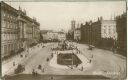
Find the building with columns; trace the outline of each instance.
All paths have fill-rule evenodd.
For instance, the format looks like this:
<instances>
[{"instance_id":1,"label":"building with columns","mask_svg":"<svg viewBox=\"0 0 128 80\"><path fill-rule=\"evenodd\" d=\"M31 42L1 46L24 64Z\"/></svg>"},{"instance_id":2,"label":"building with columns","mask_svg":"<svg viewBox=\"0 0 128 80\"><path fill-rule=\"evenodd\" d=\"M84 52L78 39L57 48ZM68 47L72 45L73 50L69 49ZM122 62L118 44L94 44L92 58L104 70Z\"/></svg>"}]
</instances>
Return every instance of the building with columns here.
<instances>
[{"instance_id":1,"label":"building with columns","mask_svg":"<svg viewBox=\"0 0 128 80\"><path fill-rule=\"evenodd\" d=\"M17 53L21 48L23 49L27 49L25 48L30 47L31 44L34 43L38 42L39 38L39 37L40 27L39 29L40 24L35 20L37 19L30 18L30 17L26 15L26 11L25 10L23 11L19 6L19 10L17 10L9 5L2 1L0 2L1 6L1 52L2 58L10 55L13 54Z\"/></svg>"}]
</instances>

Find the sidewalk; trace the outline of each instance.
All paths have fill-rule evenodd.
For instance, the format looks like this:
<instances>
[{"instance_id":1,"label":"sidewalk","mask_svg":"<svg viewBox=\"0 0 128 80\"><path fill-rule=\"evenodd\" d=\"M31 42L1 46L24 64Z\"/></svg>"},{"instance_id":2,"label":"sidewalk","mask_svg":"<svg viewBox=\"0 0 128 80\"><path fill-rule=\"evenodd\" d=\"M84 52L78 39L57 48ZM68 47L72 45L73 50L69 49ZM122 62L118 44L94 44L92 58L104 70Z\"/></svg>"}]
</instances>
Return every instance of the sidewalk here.
<instances>
[{"instance_id":1,"label":"sidewalk","mask_svg":"<svg viewBox=\"0 0 128 80\"><path fill-rule=\"evenodd\" d=\"M10 75L15 72L13 71L17 68L18 64L23 64L26 60L27 59L31 56L34 54L32 53L34 53L43 47L40 46L40 48L36 46L38 46L39 45L35 46L31 48L30 47L28 53L27 50L23 52L22 53L17 55L6 61L3 61L2 64L2 76L6 75ZM15 63L15 66L13 66L13 63ZM19 56L22 55L23 55L23 57ZM27 57L25 57L26 54ZM34 49L33 50L33 48L34 48Z\"/></svg>"}]
</instances>

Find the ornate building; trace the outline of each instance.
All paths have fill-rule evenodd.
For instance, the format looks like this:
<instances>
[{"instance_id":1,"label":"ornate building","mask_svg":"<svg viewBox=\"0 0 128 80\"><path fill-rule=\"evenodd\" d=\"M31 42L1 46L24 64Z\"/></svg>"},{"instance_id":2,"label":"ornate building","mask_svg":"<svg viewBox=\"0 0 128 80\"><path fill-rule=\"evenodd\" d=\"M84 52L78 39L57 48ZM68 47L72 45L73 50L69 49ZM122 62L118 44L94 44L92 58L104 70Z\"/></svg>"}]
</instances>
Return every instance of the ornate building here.
<instances>
[{"instance_id":1,"label":"ornate building","mask_svg":"<svg viewBox=\"0 0 128 80\"><path fill-rule=\"evenodd\" d=\"M26 15L26 11L22 11L20 7L19 6L19 10L17 10L9 5L5 3L2 0L1 2L1 29L1 48L2 58L6 56L10 56L9 55L17 53L21 48L25 49L25 48L30 46L32 43L37 42L38 42L39 38L39 34L40 30L39 28L40 24L34 19L31 18Z\"/></svg>"}]
</instances>

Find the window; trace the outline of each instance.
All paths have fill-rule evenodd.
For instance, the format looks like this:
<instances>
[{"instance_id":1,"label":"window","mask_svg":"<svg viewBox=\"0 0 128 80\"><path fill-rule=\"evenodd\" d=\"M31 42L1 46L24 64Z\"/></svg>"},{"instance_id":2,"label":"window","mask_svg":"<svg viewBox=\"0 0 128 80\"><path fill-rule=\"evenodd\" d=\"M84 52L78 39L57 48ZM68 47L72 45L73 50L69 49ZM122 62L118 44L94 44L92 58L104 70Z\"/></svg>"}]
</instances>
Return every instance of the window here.
<instances>
[{"instance_id":1,"label":"window","mask_svg":"<svg viewBox=\"0 0 128 80\"><path fill-rule=\"evenodd\" d=\"M106 31L107 30L103 29L104 34L106 34Z\"/></svg>"},{"instance_id":2,"label":"window","mask_svg":"<svg viewBox=\"0 0 128 80\"><path fill-rule=\"evenodd\" d=\"M4 19L6 15L6 14L7 13L3 13Z\"/></svg>"},{"instance_id":3,"label":"window","mask_svg":"<svg viewBox=\"0 0 128 80\"><path fill-rule=\"evenodd\" d=\"M9 28L9 22L7 20L7 28Z\"/></svg>"},{"instance_id":4,"label":"window","mask_svg":"<svg viewBox=\"0 0 128 80\"><path fill-rule=\"evenodd\" d=\"M7 47L8 46L4 45L4 54L7 54Z\"/></svg>"},{"instance_id":5,"label":"window","mask_svg":"<svg viewBox=\"0 0 128 80\"><path fill-rule=\"evenodd\" d=\"M5 23L6 25L5 20L3 20L2 25L2 27L5 27Z\"/></svg>"},{"instance_id":6,"label":"window","mask_svg":"<svg viewBox=\"0 0 128 80\"><path fill-rule=\"evenodd\" d=\"M111 35L111 29L109 27L109 35Z\"/></svg>"}]
</instances>

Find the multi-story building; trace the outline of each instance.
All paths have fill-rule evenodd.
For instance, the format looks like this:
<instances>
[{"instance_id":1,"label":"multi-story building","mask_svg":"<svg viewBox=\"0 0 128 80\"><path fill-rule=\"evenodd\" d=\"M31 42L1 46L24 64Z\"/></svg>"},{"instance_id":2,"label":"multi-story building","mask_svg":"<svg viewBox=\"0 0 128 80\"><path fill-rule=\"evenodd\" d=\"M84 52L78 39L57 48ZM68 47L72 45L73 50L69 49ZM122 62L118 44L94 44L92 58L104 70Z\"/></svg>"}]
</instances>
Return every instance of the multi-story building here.
<instances>
[{"instance_id":1,"label":"multi-story building","mask_svg":"<svg viewBox=\"0 0 128 80\"><path fill-rule=\"evenodd\" d=\"M116 21L114 20L102 20L101 23L101 42L103 47L107 47L108 49L108 47L112 49L115 47L117 38L117 32L116 25Z\"/></svg>"},{"instance_id":2,"label":"multi-story building","mask_svg":"<svg viewBox=\"0 0 128 80\"><path fill-rule=\"evenodd\" d=\"M116 26L116 22L113 20L103 20L101 16L100 18L97 18L99 19L95 22L89 21L91 22L86 22L86 23L84 26L82 23L81 28L81 41L85 43L99 47L107 47L111 48L113 47L115 43L114 42L117 38Z\"/></svg>"},{"instance_id":3,"label":"multi-story building","mask_svg":"<svg viewBox=\"0 0 128 80\"><path fill-rule=\"evenodd\" d=\"M127 56L127 36L126 38L127 34L127 13L123 13L122 15L116 17L116 21L117 25L116 26L118 35L117 40L117 49L119 53L125 56Z\"/></svg>"},{"instance_id":4,"label":"multi-story building","mask_svg":"<svg viewBox=\"0 0 128 80\"><path fill-rule=\"evenodd\" d=\"M93 29L94 26L92 26L93 24L91 21L90 22L86 22L86 24L84 26L82 23L81 28L81 41L88 44L92 44L94 36L93 37L94 33L93 31L94 27Z\"/></svg>"},{"instance_id":5,"label":"multi-story building","mask_svg":"<svg viewBox=\"0 0 128 80\"><path fill-rule=\"evenodd\" d=\"M3 1L0 3L1 5L1 43L2 57L3 57L19 52L17 51L21 49L22 48L26 49L25 48L30 46L33 42L34 44L34 38L37 42L39 39L39 34L40 30L39 28L40 24L34 19L31 18L26 15L26 11L22 11L20 7L19 6L19 10L17 10L9 5L3 2Z\"/></svg>"},{"instance_id":6,"label":"multi-story building","mask_svg":"<svg viewBox=\"0 0 128 80\"><path fill-rule=\"evenodd\" d=\"M71 22L71 29L69 31L67 37L68 35L68 39L73 40L74 40L74 31L76 26L76 22L77 21L73 20Z\"/></svg>"},{"instance_id":7,"label":"multi-story building","mask_svg":"<svg viewBox=\"0 0 128 80\"><path fill-rule=\"evenodd\" d=\"M47 30L41 30L41 34L42 34L44 42L45 41L50 40L51 41L59 39L58 38L58 33L50 30L45 31Z\"/></svg>"},{"instance_id":8,"label":"multi-story building","mask_svg":"<svg viewBox=\"0 0 128 80\"><path fill-rule=\"evenodd\" d=\"M45 41L50 40L51 41L56 40L61 41L62 40L66 40L66 34L63 32L57 32L49 30L41 30L41 34L43 37L44 42Z\"/></svg>"},{"instance_id":9,"label":"multi-story building","mask_svg":"<svg viewBox=\"0 0 128 80\"><path fill-rule=\"evenodd\" d=\"M14 53L14 51L18 50L18 45L17 45L19 37L19 32L18 34L19 30L18 26L17 17L18 17L17 10L3 2L0 3L1 5L1 45L2 43L1 48L2 48L1 51L2 49L1 55L2 53L2 57L7 56L9 52L10 54Z\"/></svg>"},{"instance_id":10,"label":"multi-story building","mask_svg":"<svg viewBox=\"0 0 128 80\"><path fill-rule=\"evenodd\" d=\"M76 28L74 31L74 40L79 41L81 40L81 32L80 28Z\"/></svg>"},{"instance_id":11,"label":"multi-story building","mask_svg":"<svg viewBox=\"0 0 128 80\"><path fill-rule=\"evenodd\" d=\"M116 27L116 21L114 20L102 20L101 23L101 38L111 38L115 40L117 40L117 36Z\"/></svg>"}]
</instances>

